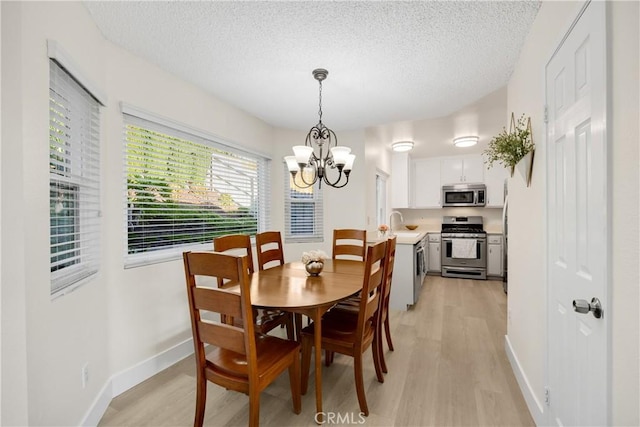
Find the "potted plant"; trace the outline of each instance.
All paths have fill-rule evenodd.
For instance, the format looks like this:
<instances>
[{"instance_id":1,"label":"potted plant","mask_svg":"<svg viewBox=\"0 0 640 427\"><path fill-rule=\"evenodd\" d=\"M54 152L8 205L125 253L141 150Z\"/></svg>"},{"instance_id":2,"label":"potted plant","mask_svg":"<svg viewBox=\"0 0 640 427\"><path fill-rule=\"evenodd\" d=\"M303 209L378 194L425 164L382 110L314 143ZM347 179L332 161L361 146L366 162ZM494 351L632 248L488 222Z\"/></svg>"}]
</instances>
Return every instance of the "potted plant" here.
<instances>
[{"instance_id":1,"label":"potted plant","mask_svg":"<svg viewBox=\"0 0 640 427\"><path fill-rule=\"evenodd\" d=\"M494 162L499 162L505 167L510 169L512 177L516 165L531 152L532 159L535 146L533 142L530 118L525 118L524 114L516 121L512 112L510 128L508 132L503 126L503 130L489 142L488 147L483 153L486 158L485 162L490 168ZM531 165L527 166L527 185L529 185L530 179Z\"/></svg>"}]
</instances>

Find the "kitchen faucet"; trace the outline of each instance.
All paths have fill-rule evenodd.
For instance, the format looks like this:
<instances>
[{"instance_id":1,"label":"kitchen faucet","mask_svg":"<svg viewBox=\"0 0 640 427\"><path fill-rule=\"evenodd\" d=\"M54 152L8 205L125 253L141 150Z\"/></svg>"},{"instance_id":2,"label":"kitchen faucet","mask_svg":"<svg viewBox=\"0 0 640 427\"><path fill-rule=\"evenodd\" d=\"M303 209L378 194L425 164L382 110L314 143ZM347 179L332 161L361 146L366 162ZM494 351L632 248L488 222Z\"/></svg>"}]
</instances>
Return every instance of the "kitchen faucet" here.
<instances>
[{"instance_id":1,"label":"kitchen faucet","mask_svg":"<svg viewBox=\"0 0 640 427\"><path fill-rule=\"evenodd\" d=\"M403 216L401 212L397 211L393 211L390 213L389 222L389 235L393 237L393 233L392 220L394 214L398 214L400 217L400 221L403 222L404 222Z\"/></svg>"}]
</instances>

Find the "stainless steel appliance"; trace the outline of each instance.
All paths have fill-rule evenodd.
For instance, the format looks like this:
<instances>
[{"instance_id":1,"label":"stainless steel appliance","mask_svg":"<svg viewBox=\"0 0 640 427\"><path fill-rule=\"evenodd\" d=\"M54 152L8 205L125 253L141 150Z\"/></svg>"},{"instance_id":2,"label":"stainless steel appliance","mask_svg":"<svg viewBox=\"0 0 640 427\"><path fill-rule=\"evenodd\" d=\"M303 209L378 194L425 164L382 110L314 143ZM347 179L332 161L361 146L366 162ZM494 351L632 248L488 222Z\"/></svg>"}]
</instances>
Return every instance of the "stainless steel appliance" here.
<instances>
[{"instance_id":1,"label":"stainless steel appliance","mask_svg":"<svg viewBox=\"0 0 640 427\"><path fill-rule=\"evenodd\" d=\"M483 229L483 220L481 216L444 216L442 221L441 236L441 273L443 277L451 277L477 279L486 279L486 269L487 265L486 252L486 233Z\"/></svg>"},{"instance_id":2,"label":"stainless steel appliance","mask_svg":"<svg viewBox=\"0 0 640 427\"><path fill-rule=\"evenodd\" d=\"M414 245L414 254L415 258L414 265L414 301L417 301L422 285L424 279L427 274L427 236L426 236L419 242Z\"/></svg>"},{"instance_id":3,"label":"stainless steel appliance","mask_svg":"<svg viewBox=\"0 0 640 427\"><path fill-rule=\"evenodd\" d=\"M486 186L483 184L455 184L453 185L444 185L442 188L442 207L486 206Z\"/></svg>"}]
</instances>

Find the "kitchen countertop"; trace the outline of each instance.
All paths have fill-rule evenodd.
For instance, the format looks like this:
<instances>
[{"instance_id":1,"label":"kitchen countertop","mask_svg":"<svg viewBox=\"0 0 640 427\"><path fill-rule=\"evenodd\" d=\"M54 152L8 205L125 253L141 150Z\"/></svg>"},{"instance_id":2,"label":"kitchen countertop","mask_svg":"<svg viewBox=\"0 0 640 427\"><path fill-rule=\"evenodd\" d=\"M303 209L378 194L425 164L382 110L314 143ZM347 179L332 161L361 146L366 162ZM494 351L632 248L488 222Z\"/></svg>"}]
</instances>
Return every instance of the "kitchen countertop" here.
<instances>
[{"instance_id":1,"label":"kitchen countertop","mask_svg":"<svg viewBox=\"0 0 640 427\"><path fill-rule=\"evenodd\" d=\"M402 226L399 230L394 230L394 234L398 232L397 244L402 244L413 245L419 242L426 234L433 233L440 233L441 229L432 225L422 225L414 230L409 230ZM381 240L377 236L377 230L367 231L367 243L376 243ZM486 227L485 230L487 234L502 234L501 227ZM418 233L418 236L409 236L408 233Z\"/></svg>"},{"instance_id":2,"label":"kitchen countertop","mask_svg":"<svg viewBox=\"0 0 640 427\"><path fill-rule=\"evenodd\" d=\"M393 230L393 231L397 236L397 244L402 244L413 245L417 243L424 238L426 234L431 233L440 233L441 230L433 227L425 226L420 226L414 230L409 230L402 226L401 229ZM367 243L376 243L382 239L377 237L377 230L367 232L368 239L367 237Z\"/></svg>"}]
</instances>

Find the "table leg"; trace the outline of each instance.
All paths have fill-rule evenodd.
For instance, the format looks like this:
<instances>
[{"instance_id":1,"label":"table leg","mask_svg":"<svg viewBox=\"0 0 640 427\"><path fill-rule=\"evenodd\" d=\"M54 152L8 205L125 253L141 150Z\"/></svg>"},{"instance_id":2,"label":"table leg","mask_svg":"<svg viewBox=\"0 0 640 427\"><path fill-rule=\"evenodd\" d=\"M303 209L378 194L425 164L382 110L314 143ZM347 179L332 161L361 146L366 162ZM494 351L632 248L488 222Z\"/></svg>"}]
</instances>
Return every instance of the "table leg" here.
<instances>
[{"instance_id":1,"label":"table leg","mask_svg":"<svg viewBox=\"0 0 640 427\"><path fill-rule=\"evenodd\" d=\"M295 334L295 338L297 342L301 342L302 319L302 315L299 313L295 313L294 316Z\"/></svg>"},{"instance_id":2,"label":"table leg","mask_svg":"<svg viewBox=\"0 0 640 427\"><path fill-rule=\"evenodd\" d=\"M315 370L316 404L316 408L317 412L315 421L319 424L323 424L322 401L322 362L321 364L322 350L321 344L322 338L321 325L322 315L321 310L318 308L314 310L314 336L315 358Z\"/></svg>"}]
</instances>

